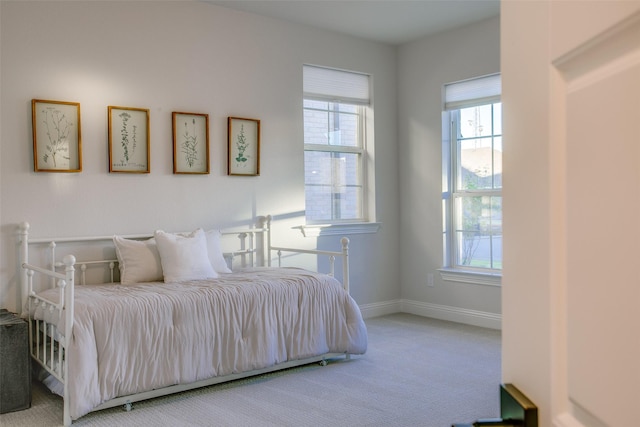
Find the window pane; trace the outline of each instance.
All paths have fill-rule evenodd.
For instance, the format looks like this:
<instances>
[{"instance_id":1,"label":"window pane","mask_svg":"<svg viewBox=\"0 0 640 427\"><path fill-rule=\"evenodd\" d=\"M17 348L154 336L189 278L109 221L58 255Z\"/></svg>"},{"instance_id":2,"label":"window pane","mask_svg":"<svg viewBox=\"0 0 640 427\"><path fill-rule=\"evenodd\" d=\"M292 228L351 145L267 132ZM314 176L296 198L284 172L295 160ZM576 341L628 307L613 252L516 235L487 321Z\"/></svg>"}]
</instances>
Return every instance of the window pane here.
<instances>
[{"instance_id":1,"label":"window pane","mask_svg":"<svg viewBox=\"0 0 640 427\"><path fill-rule=\"evenodd\" d=\"M459 141L459 162L460 166L459 175L459 190L489 189L493 188L493 173L494 153L491 146L492 142L492 138L480 138L475 139Z\"/></svg>"},{"instance_id":2,"label":"window pane","mask_svg":"<svg viewBox=\"0 0 640 427\"><path fill-rule=\"evenodd\" d=\"M480 106L460 109L460 133L462 138L473 138L491 135L493 127L492 124L492 105L490 104Z\"/></svg>"},{"instance_id":3,"label":"window pane","mask_svg":"<svg viewBox=\"0 0 640 427\"><path fill-rule=\"evenodd\" d=\"M359 168L358 154L344 153L326 152L307 150L305 153L305 183L311 185L319 184L328 185L332 185L336 187L343 187L349 185L359 185Z\"/></svg>"},{"instance_id":4,"label":"window pane","mask_svg":"<svg viewBox=\"0 0 640 427\"><path fill-rule=\"evenodd\" d=\"M492 268L498 269L502 269L502 197L492 197L491 237L492 253Z\"/></svg>"},{"instance_id":5,"label":"window pane","mask_svg":"<svg viewBox=\"0 0 640 427\"><path fill-rule=\"evenodd\" d=\"M494 120L493 127L493 131L494 135L501 135L502 133L502 104L500 103L495 103L497 104L493 104Z\"/></svg>"},{"instance_id":6,"label":"window pane","mask_svg":"<svg viewBox=\"0 0 640 427\"><path fill-rule=\"evenodd\" d=\"M304 109L304 144L317 144L328 145L328 138L329 118L326 111L308 110Z\"/></svg>"},{"instance_id":7,"label":"window pane","mask_svg":"<svg viewBox=\"0 0 640 427\"><path fill-rule=\"evenodd\" d=\"M305 99L304 98L303 103L304 108L312 108L316 109L327 110L328 109L328 105L329 103L325 101L319 101L313 100Z\"/></svg>"},{"instance_id":8,"label":"window pane","mask_svg":"<svg viewBox=\"0 0 640 427\"><path fill-rule=\"evenodd\" d=\"M350 220L361 219L362 217L362 213L360 201L362 200L362 187L345 187L340 194L336 198L334 201L334 219Z\"/></svg>"},{"instance_id":9,"label":"window pane","mask_svg":"<svg viewBox=\"0 0 640 427\"><path fill-rule=\"evenodd\" d=\"M494 189L502 189L502 136L499 137L495 137L493 142L494 144L493 158L494 164Z\"/></svg>"},{"instance_id":10,"label":"window pane","mask_svg":"<svg viewBox=\"0 0 640 427\"><path fill-rule=\"evenodd\" d=\"M307 144L315 144L356 147L360 146L360 141L358 137L358 122L360 119L358 112L358 106L345 104L305 100L304 119L304 142Z\"/></svg>"},{"instance_id":11,"label":"window pane","mask_svg":"<svg viewBox=\"0 0 640 427\"><path fill-rule=\"evenodd\" d=\"M456 211L457 215L455 227L458 252L457 257L457 265L470 266L474 264L475 257L481 240L481 234L480 225L483 207L482 197L461 197L456 200Z\"/></svg>"},{"instance_id":12,"label":"window pane","mask_svg":"<svg viewBox=\"0 0 640 427\"><path fill-rule=\"evenodd\" d=\"M329 131L329 145L350 146L354 147L358 146L357 130L358 116L351 114L332 113L330 113L330 118L329 122L331 131Z\"/></svg>"},{"instance_id":13,"label":"window pane","mask_svg":"<svg viewBox=\"0 0 640 427\"><path fill-rule=\"evenodd\" d=\"M356 114L358 110L359 106L350 104L338 103L330 103L329 105L331 109L335 111L339 111L345 113Z\"/></svg>"},{"instance_id":14,"label":"window pane","mask_svg":"<svg viewBox=\"0 0 640 427\"><path fill-rule=\"evenodd\" d=\"M360 201L362 198L362 187L346 187L343 193L335 193L331 190L335 189L330 186L315 186L311 187L307 186L305 195L306 207L306 216L308 220L317 221L342 220L356 220L362 218L362 208Z\"/></svg>"},{"instance_id":15,"label":"window pane","mask_svg":"<svg viewBox=\"0 0 640 427\"><path fill-rule=\"evenodd\" d=\"M362 192L359 167L360 163L359 154L323 152L306 150L305 155L305 189L307 218L316 221L340 219L358 219L362 217L362 208L361 204Z\"/></svg>"},{"instance_id":16,"label":"window pane","mask_svg":"<svg viewBox=\"0 0 640 427\"><path fill-rule=\"evenodd\" d=\"M327 168L324 164L332 153L313 151L305 151L304 155L305 171L305 185L323 185L331 186L331 180L329 176L327 176Z\"/></svg>"},{"instance_id":17,"label":"window pane","mask_svg":"<svg viewBox=\"0 0 640 427\"><path fill-rule=\"evenodd\" d=\"M501 268L502 262L502 198L498 196L481 196L479 197L459 197L456 201L457 215L455 227L456 227L455 235L457 246L456 260L458 265L481 268Z\"/></svg>"},{"instance_id":18,"label":"window pane","mask_svg":"<svg viewBox=\"0 0 640 427\"><path fill-rule=\"evenodd\" d=\"M457 191L470 190L482 190L502 188L502 138L500 133L502 125L501 112L501 103L460 109L458 113L457 162L458 168L456 172Z\"/></svg>"},{"instance_id":19,"label":"window pane","mask_svg":"<svg viewBox=\"0 0 640 427\"><path fill-rule=\"evenodd\" d=\"M332 208L331 199L332 195L331 190L331 186L305 186L305 207L306 211L305 213L307 220L318 221L331 219L332 211L331 213Z\"/></svg>"},{"instance_id":20,"label":"window pane","mask_svg":"<svg viewBox=\"0 0 640 427\"><path fill-rule=\"evenodd\" d=\"M361 155L356 153L342 153L340 154L344 161L345 172L344 177L344 184L350 186L361 186L361 178L362 174L360 170L361 160Z\"/></svg>"}]
</instances>

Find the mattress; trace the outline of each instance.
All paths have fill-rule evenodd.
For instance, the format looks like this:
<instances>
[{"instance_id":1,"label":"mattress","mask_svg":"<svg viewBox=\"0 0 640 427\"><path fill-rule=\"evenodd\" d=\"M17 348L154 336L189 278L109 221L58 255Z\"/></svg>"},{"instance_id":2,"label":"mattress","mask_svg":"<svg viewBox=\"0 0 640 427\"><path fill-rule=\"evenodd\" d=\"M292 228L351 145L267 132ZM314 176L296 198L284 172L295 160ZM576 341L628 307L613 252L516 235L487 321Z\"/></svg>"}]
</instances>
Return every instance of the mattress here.
<instances>
[{"instance_id":1,"label":"mattress","mask_svg":"<svg viewBox=\"0 0 640 427\"><path fill-rule=\"evenodd\" d=\"M296 268L252 268L220 276L216 279L175 283L152 282L129 285L112 284L75 286L75 317L72 337L68 342L67 355L69 359L68 388L71 419L77 419L102 403L111 399L178 384L185 384L220 376L260 369L281 363L329 353L363 354L367 347L367 331L358 306L337 280L327 275ZM34 311L34 317L52 321L50 311L39 308ZM40 294L54 301L58 299L58 291L50 290ZM64 325L57 325L59 331L64 331Z\"/></svg>"}]
</instances>

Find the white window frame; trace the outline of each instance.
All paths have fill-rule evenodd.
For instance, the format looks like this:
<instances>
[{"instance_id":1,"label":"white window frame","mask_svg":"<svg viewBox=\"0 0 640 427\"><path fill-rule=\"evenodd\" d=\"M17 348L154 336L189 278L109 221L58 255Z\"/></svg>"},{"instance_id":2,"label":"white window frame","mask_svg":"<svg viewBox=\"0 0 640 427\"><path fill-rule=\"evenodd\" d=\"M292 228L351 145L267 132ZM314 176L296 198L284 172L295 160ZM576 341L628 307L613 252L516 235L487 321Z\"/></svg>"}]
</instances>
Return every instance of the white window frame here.
<instances>
[{"instance_id":1,"label":"white window frame","mask_svg":"<svg viewBox=\"0 0 640 427\"><path fill-rule=\"evenodd\" d=\"M444 280L476 284L501 286L502 269L488 269L465 266L456 264L458 247L455 226L456 200L465 196L502 196L502 189L459 190L457 181L458 175L458 130L457 126L459 110L463 108L492 104L500 102L501 88L500 73L455 83L445 86L443 96L444 103L443 126L443 229L444 265L440 272Z\"/></svg>"},{"instance_id":2,"label":"white window frame","mask_svg":"<svg viewBox=\"0 0 640 427\"><path fill-rule=\"evenodd\" d=\"M325 144L304 144L304 151L314 151L357 154L360 156L360 181L362 198L361 202L361 217L357 219L337 219L322 221L314 221L306 220L306 224L298 227L305 236L335 235L369 233L376 232L379 228L379 224L375 222L375 205L373 167L369 153L373 146L373 124L372 120L373 112L370 93L371 77L365 74L309 65L304 65L304 100L330 102L357 106L359 119L357 131L359 142L357 147ZM303 112L307 109L303 103Z\"/></svg>"}]
</instances>

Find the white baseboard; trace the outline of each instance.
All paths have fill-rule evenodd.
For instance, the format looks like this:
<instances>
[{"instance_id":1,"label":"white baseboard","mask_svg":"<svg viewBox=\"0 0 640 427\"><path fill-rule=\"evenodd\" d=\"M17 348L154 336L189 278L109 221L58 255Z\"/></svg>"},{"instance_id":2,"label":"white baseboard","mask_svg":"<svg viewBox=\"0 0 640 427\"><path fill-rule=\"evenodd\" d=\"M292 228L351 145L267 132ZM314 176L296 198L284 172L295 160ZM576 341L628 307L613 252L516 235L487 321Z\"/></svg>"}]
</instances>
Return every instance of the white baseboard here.
<instances>
[{"instance_id":1,"label":"white baseboard","mask_svg":"<svg viewBox=\"0 0 640 427\"><path fill-rule=\"evenodd\" d=\"M375 317L401 312L422 316L477 326L500 330L502 317L500 314L479 311L461 308L409 300L394 300L380 303L368 304L360 306L362 314L365 319Z\"/></svg>"},{"instance_id":2,"label":"white baseboard","mask_svg":"<svg viewBox=\"0 0 640 427\"><path fill-rule=\"evenodd\" d=\"M390 301L379 303L368 304L359 306L364 319L382 316L395 313L402 312L401 307L401 300L393 300L395 301Z\"/></svg>"}]
</instances>

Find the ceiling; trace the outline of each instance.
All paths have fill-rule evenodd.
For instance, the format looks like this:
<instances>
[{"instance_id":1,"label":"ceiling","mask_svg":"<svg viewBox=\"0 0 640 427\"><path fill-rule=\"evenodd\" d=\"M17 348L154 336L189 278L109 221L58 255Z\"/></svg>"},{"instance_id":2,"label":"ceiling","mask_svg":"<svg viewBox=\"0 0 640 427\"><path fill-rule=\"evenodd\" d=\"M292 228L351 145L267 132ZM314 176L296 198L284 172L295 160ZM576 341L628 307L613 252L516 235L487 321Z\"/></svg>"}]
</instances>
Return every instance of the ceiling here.
<instances>
[{"instance_id":1,"label":"ceiling","mask_svg":"<svg viewBox=\"0 0 640 427\"><path fill-rule=\"evenodd\" d=\"M395 45L406 43L436 33L499 15L500 0L203 0L209 3L238 10L324 29L374 41Z\"/></svg>"}]
</instances>

